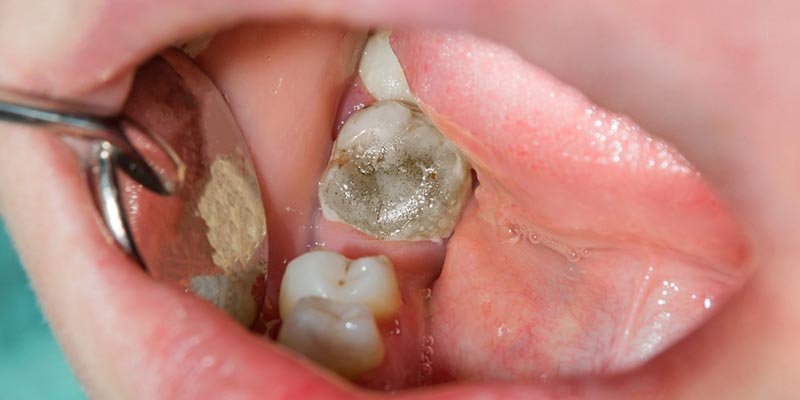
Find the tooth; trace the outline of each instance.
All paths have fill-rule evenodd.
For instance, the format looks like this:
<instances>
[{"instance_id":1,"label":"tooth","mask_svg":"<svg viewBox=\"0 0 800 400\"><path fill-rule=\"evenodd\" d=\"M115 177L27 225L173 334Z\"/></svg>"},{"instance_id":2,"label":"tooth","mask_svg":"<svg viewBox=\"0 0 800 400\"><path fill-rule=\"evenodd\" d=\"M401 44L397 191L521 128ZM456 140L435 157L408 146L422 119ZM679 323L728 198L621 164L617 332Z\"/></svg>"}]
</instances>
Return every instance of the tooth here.
<instances>
[{"instance_id":1,"label":"tooth","mask_svg":"<svg viewBox=\"0 0 800 400\"><path fill-rule=\"evenodd\" d=\"M256 314L256 303L251 293L252 287L255 276L241 276L243 277L220 275L202 275L193 277L190 279L189 289L198 296L210 302L223 310L244 326L249 327L254 321Z\"/></svg>"},{"instance_id":2,"label":"tooth","mask_svg":"<svg viewBox=\"0 0 800 400\"><path fill-rule=\"evenodd\" d=\"M178 44L178 48L187 55L193 59L206 50L210 43L214 38L217 32L209 32L185 42Z\"/></svg>"},{"instance_id":3,"label":"tooth","mask_svg":"<svg viewBox=\"0 0 800 400\"><path fill-rule=\"evenodd\" d=\"M324 216L329 220L343 222L373 237L384 240L439 240L451 234L471 186L470 168L458 149L450 142L417 110L398 102L386 101L377 103L352 115L342 128L335 142L328 166L320 182L319 197Z\"/></svg>"},{"instance_id":4,"label":"tooth","mask_svg":"<svg viewBox=\"0 0 800 400\"><path fill-rule=\"evenodd\" d=\"M365 46L359 66L359 75L367 90L378 100L396 100L416 104L415 100L410 91L405 75L399 62L389 43L390 31L382 31L374 34L369 38Z\"/></svg>"},{"instance_id":5,"label":"tooth","mask_svg":"<svg viewBox=\"0 0 800 400\"><path fill-rule=\"evenodd\" d=\"M347 378L354 378L380 365L383 360L385 352L375 319L368 307L358 304L345 304L318 297L307 297L300 300L284 321L278 337L278 342L292 349L319 364Z\"/></svg>"},{"instance_id":6,"label":"tooth","mask_svg":"<svg viewBox=\"0 0 800 400\"><path fill-rule=\"evenodd\" d=\"M285 319L289 316L299 300L304 297L315 296L347 304L360 304L365 306L379 319L393 315L402 303L400 293L391 261L384 256L372 256L351 260L335 252L314 250L295 258L288 265L281 284L279 304L281 317Z\"/></svg>"}]
</instances>

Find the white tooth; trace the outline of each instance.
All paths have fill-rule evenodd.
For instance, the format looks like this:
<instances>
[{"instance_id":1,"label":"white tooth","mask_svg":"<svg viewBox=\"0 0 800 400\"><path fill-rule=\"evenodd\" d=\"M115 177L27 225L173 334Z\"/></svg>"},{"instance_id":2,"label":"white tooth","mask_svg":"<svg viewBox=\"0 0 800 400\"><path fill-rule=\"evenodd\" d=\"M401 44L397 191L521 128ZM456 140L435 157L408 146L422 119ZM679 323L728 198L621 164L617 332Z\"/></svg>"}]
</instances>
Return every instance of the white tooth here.
<instances>
[{"instance_id":1,"label":"white tooth","mask_svg":"<svg viewBox=\"0 0 800 400\"><path fill-rule=\"evenodd\" d=\"M458 149L437 130L421 112L402 103L384 100L352 115L342 128L335 142L328 166L320 182L319 197L324 216L329 220L344 222L367 234L382 240L439 240L450 235L460 214L471 185L470 167Z\"/></svg>"},{"instance_id":2,"label":"white tooth","mask_svg":"<svg viewBox=\"0 0 800 400\"><path fill-rule=\"evenodd\" d=\"M416 104L414 97L411 93L403 70L389 43L390 31L382 31L374 34L369 38L365 46L359 66L359 74L367 90L378 100L396 100Z\"/></svg>"},{"instance_id":3,"label":"white tooth","mask_svg":"<svg viewBox=\"0 0 800 400\"><path fill-rule=\"evenodd\" d=\"M402 303L400 293L392 262L384 256L372 256L351 260L335 252L314 250L297 257L288 264L281 285L279 304L281 317L285 319L289 316L299 300L304 297L315 296L347 304L360 304L366 306L379 319L393 315Z\"/></svg>"},{"instance_id":4,"label":"white tooth","mask_svg":"<svg viewBox=\"0 0 800 400\"><path fill-rule=\"evenodd\" d=\"M300 300L289 316L285 318L278 338L279 343L300 353L315 362L347 378L354 378L380 365L383 360L385 352L375 319L367 307L359 304L345 304L318 297L308 297Z\"/></svg>"},{"instance_id":5,"label":"white tooth","mask_svg":"<svg viewBox=\"0 0 800 400\"><path fill-rule=\"evenodd\" d=\"M210 302L223 310L243 325L249 327L254 321L256 314L256 303L251 293L255 276L237 277L222 275L204 275L191 278L189 288L194 293L198 296Z\"/></svg>"},{"instance_id":6,"label":"white tooth","mask_svg":"<svg viewBox=\"0 0 800 400\"><path fill-rule=\"evenodd\" d=\"M178 48L191 58L195 58L204 51L206 50L210 43L214 38L217 32L210 32L185 42L178 45Z\"/></svg>"}]
</instances>

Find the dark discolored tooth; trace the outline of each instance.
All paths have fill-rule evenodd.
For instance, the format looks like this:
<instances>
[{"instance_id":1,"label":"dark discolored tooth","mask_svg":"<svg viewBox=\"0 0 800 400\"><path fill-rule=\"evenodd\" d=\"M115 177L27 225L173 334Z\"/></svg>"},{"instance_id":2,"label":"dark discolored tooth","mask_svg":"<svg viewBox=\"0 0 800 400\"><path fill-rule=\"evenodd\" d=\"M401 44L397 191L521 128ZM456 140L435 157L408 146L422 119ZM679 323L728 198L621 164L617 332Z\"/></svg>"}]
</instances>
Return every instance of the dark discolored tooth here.
<instances>
[{"instance_id":1,"label":"dark discolored tooth","mask_svg":"<svg viewBox=\"0 0 800 400\"><path fill-rule=\"evenodd\" d=\"M461 152L438 131L417 108L395 101L382 101L353 114L344 125L334 144L330 160L319 185L319 197L324 215L329 220L343 222L373 237L384 240L439 240L450 236L462 209L471 184L470 167Z\"/></svg>"}]
</instances>

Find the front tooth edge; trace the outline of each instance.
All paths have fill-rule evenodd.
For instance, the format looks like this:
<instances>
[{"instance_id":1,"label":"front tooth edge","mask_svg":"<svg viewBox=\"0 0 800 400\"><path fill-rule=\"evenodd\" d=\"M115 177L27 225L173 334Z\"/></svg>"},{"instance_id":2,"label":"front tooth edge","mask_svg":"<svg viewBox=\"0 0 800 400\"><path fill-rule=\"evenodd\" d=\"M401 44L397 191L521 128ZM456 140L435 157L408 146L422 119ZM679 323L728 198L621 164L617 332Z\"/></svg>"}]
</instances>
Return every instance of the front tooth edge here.
<instances>
[{"instance_id":1,"label":"front tooth edge","mask_svg":"<svg viewBox=\"0 0 800 400\"><path fill-rule=\"evenodd\" d=\"M385 256L372 256L351 260L335 252L320 250L313 250L294 259L288 264L281 283L279 305L281 317L286 319L301 298L315 296L347 304L361 304L367 307L379 320L395 314L402 303L399 287L391 261Z\"/></svg>"},{"instance_id":2,"label":"front tooth edge","mask_svg":"<svg viewBox=\"0 0 800 400\"><path fill-rule=\"evenodd\" d=\"M373 34L368 40L364 48L359 66L359 75L366 88L372 96L379 100L391 100L402 101L412 104L416 104L399 61L391 47L389 40L391 31L381 31Z\"/></svg>"},{"instance_id":3,"label":"front tooth edge","mask_svg":"<svg viewBox=\"0 0 800 400\"><path fill-rule=\"evenodd\" d=\"M385 352L375 319L370 310L366 306L358 304L345 304L318 297L306 297L299 301L284 321L278 337L278 342L346 378L354 378L380 365L384 358Z\"/></svg>"}]
</instances>

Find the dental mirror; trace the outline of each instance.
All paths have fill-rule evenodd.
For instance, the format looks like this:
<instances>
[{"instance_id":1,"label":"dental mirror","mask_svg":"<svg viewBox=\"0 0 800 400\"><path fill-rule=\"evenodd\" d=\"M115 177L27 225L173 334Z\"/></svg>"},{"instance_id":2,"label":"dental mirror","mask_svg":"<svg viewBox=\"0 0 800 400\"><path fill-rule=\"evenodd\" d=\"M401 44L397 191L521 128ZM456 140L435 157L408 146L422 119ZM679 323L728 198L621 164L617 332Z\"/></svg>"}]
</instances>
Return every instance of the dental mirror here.
<instances>
[{"instance_id":1,"label":"dental mirror","mask_svg":"<svg viewBox=\"0 0 800 400\"><path fill-rule=\"evenodd\" d=\"M126 214L139 257L149 273L155 278L172 283L213 303L246 327L252 324L263 300L263 281L267 270L266 217L256 174L245 139L225 99L208 77L184 54L176 50L169 50L139 67L123 112L125 116L169 145L184 164L185 170L184 184L171 196L165 197L148 190L125 174L118 173L122 207ZM144 157L158 157L160 153L148 143L132 143Z\"/></svg>"}]
</instances>

